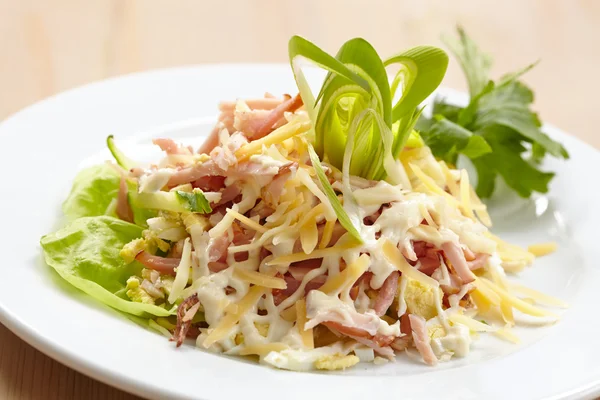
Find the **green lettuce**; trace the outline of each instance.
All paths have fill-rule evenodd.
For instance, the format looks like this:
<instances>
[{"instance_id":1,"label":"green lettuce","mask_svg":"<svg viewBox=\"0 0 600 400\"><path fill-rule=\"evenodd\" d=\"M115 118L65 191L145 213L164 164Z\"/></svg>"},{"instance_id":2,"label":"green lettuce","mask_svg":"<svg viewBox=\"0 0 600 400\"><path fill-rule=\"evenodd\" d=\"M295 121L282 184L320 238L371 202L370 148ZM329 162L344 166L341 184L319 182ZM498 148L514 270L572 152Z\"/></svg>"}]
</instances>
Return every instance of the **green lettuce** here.
<instances>
[{"instance_id":1,"label":"green lettuce","mask_svg":"<svg viewBox=\"0 0 600 400\"><path fill-rule=\"evenodd\" d=\"M120 175L115 168L105 163L84 169L78 173L73 182L72 188L68 197L64 202L62 206L63 212L69 222L78 218L83 217L107 215L114 215L113 204L116 199L119 189Z\"/></svg>"},{"instance_id":2,"label":"green lettuce","mask_svg":"<svg viewBox=\"0 0 600 400\"><path fill-rule=\"evenodd\" d=\"M41 242L46 262L50 267L54 268L59 275L74 286L105 304L120 311L143 317L154 316L167 316L173 314L175 308L169 309L154 305L138 303L130 301L125 294L126 282L131 275L139 275L143 265L136 262L126 264L118 254L125 244L142 235L142 227L108 216L81 217L54 233L42 237Z\"/></svg>"},{"instance_id":3,"label":"green lettuce","mask_svg":"<svg viewBox=\"0 0 600 400\"><path fill-rule=\"evenodd\" d=\"M72 221L82 217L87 217L107 215L116 217L115 210L121 176L118 171L108 163L104 163L87 168L79 172L74 181L70 194L63 204L62 209L68 221ZM135 182L127 181L129 203L132 210L135 224L143 227L147 226L146 220L157 215L156 211L141 207L133 200L136 196L138 187Z\"/></svg>"}]
</instances>

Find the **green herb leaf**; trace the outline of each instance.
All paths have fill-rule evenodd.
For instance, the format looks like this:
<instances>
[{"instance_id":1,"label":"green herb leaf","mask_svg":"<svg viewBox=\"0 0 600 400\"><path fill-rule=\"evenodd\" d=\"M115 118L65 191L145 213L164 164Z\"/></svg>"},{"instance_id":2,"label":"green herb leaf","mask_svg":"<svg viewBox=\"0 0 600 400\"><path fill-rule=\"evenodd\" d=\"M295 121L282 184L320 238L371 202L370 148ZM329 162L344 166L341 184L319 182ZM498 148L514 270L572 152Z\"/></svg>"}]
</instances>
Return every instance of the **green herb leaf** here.
<instances>
[{"instance_id":1,"label":"green herb leaf","mask_svg":"<svg viewBox=\"0 0 600 400\"><path fill-rule=\"evenodd\" d=\"M175 191L175 193L180 202L184 203L189 210L189 211L194 212L208 213L212 212L212 210L209 203L200 189L195 189L193 192Z\"/></svg>"},{"instance_id":2,"label":"green herb leaf","mask_svg":"<svg viewBox=\"0 0 600 400\"><path fill-rule=\"evenodd\" d=\"M492 61L490 56L480 51L475 42L467 36L464 30L461 26L457 26L458 39L444 36L442 40L458 60L462 68L468 83L469 92L472 99L483 90L487 83Z\"/></svg>"},{"instance_id":3,"label":"green herb leaf","mask_svg":"<svg viewBox=\"0 0 600 400\"><path fill-rule=\"evenodd\" d=\"M482 130L491 125L502 125L510 128L518 132L530 141L537 143L554 156L568 158L568 153L561 144L553 140L547 135L540 130L541 124L536 114L529 110L529 106L533 101L533 92L526 86L519 82L513 82L497 87L479 99L475 120L472 124L473 130Z\"/></svg>"},{"instance_id":4,"label":"green herb leaf","mask_svg":"<svg viewBox=\"0 0 600 400\"><path fill-rule=\"evenodd\" d=\"M475 134L463 127L441 115L435 115L436 122L430 125L426 131L422 131L421 135L424 140L431 149L433 154L437 157L451 164L456 164L458 154L462 153L471 158L476 158L492 151L491 147L483 137Z\"/></svg>"},{"instance_id":5,"label":"green herb leaf","mask_svg":"<svg viewBox=\"0 0 600 400\"><path fill-rule=\"evenodd\" d=\"M204 196L201 190L197 189L190 193L181 191L168 192L162 191L148 193L131 193L131 205L142 209L159 210L181 213L184 212L193 212L208 213L212 211L210 205Z\"/></svg>"},{"instance_id":6,"label":"green herb leaf","mask_svg":"<svg viewBox=\"0 0 600 400\"><path fill-rule=\"evenodd\" d=\"M541 123L536 113L530 109L533 99L533 92L518 79L538 63L533 63L518 71L504 76L496 83L487 79L491 63L490 57L482 53L461 27L458 27L458 40L444 39L460 63L467 79L471 98L467 107L457 107L446 103L442 100L434 100L433 109L435 118L422 118L417 125L423 139L435 156L455 165L459 153L471 159L477 172L477 194L483 198L490 197L494 193L496 179L498 175L514 190L521 196L528 197L534 192L546 193L553 174L541 171L536 166L546 154L562 158L569 158L565 148L541 131Z\"/></svg>"}]
</instances>

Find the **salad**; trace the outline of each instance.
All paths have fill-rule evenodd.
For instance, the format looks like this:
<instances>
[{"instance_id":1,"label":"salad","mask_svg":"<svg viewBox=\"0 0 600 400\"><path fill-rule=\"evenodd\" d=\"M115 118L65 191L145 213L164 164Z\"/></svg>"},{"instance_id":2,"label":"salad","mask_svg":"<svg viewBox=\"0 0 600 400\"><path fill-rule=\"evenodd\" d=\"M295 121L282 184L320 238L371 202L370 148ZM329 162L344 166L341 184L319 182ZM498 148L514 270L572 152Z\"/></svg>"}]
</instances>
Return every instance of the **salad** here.
<instances>
[{"instance_id":1,"label":"salad","mask_svg":"<svg viewBox=\"0 0 600 400\"><path fill-rule=\"evenodd\" d=\"M220 102L218 123L199 150L165 137L153 140L165 156L151 164L140 163L122 153L110 135L106 142L115 160L80 171L62 208L68 224L40 240L47 264L69 283L140 323L165 335L179 347L186 339L211 352L254 357L273 367L297 371L346 369L360 362L384 363L408 352L429 365L466 355L479 332L512 342L519 339L510 329L526 316L542 323L554 323L559 317L548 307L566 307L563 302L519 284L508 277L532 264L535 258L552 252L557 245L548 242L524 249L505 242L489 230L492 223L482 198L491 196L499 179L524 198L547 190L553 173L540 170L539 162L546 156L569 157L564 148L540 131L540 121L530 109L533 94L519 79L526 69L494 81L488 79L490 61L460 29L458 41L447 42L466 72L471 96L468 106L460 108L435 98L432 117L423 117L421 103L438 87L446 71L448 56L440 47L420 46L382 60L367 41L355 38L345 43L334 57L297 35L289 41L290 60L299 94ZM313 63L329 72L315 97L302 71L303 61ZM466 159L474 165L474 176L456 166ZM389 81L387 67L397 67L397 73Z\"/></svg>"}]
</instances>

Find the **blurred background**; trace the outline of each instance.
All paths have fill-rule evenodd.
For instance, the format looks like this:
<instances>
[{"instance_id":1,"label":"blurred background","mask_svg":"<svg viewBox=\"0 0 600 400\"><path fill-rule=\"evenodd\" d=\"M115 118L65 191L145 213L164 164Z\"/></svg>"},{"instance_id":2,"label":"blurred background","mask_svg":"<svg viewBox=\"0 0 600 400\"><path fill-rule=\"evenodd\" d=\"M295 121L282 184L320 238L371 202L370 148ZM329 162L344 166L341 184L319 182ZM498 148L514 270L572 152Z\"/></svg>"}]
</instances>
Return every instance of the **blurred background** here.
<instances>
[{"instance_id":1,"label":"blurred background","mask_svg":"<svg viewBox=\"0 0 600 400\"><path fill-rule=\"evenodd\" d=\"M500 1L388 0L241 0L237 1L165 0L0 0L0 51L3 57L0 63L0 120L28 105L53 94L76 86L114 76L144 70L190 64L230 62L287 62L287 39L293 34L301 34L333 53L342 42L353 36L364 36L384 56L417 44L441 44L439 38L442 33L452 33L457 22L464 25L470 35L495 58L494 76L517 69L541 58L541 63L524 78L536 89L536 106L544 121L549 121L600 148L600 140L588 118L596 109L595 95L600 89L598 70L600 61L600 0L506 0ZM465 83L456 63L452 61L444 85L464 90Z\"/></svg>"},{"instance_id":2,"label":"blurred background","mask_svg":"<svg viewBox=\"0 0 600 400\"><path fill-rule=\"evenodd\" d=\"M538 59L542 62L524 77L536 92L536 107L543 118L600 149L600 136L592 119L596 115L600 90L600 0L594 0L362 0L138 0L0 0L0 120L35 102L59 92L94 81L143 70L193 64L235 62L287 62L287 41L292 34L302 34L332 53L349 37L361 36L370 41L383 57L417 44L441 45L439 38L442 33L452 33L456 24L461 23L482 48L494 56L493 77L518 69ZM0 325L0 399L100 399L109 398L132 399L129 395L99 383L63 366L38 352ZM444 85L464 90L466 85L456 63L452 59Z\"/></svg>"}]
</instances>

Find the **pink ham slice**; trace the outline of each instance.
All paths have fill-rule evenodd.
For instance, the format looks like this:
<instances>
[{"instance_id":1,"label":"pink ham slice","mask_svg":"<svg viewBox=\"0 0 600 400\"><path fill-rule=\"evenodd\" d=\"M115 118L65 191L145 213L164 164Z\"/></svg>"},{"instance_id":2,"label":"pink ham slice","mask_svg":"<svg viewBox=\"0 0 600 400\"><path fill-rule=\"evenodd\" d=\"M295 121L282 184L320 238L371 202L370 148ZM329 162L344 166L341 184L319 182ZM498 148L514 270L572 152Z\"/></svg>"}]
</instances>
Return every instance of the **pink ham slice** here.
<instances>
[{"instance_id":1,"label":"pink ham slice","mask_svg":"<svg viewBox=\"0 0 600 400\"><path fill-rule=\"evenodd\" d=\"M174 269L178 266L181 260L178 258L167 258L153 255L145 251L141 251L136 257L136 260L141 263L148 268L155 270L163 274L175 275Z\"/></svg>"},{"instance_id":2,"label":"pink ham slice","mask_svg":"<svg viewBox=\"0 0 600 400\"><path fill-rule=\"evenodd\" d=\"M274 297L274 301L275 305L278 305L286 299L297 291L301 284L301 281L297 280L290 274L286 273L283 277L287 285L285 289L274 289L272 293ZM315 290L321 287L326 281L327 277L323 275L314 278L306 284L304 291L304 295L307 295L311 290Z\"/></svg>"},{"instance_id":3,"label":"pink ham slice","mask_svg":"<svg viewBox=\"0 0 600 400\"><path fill-rule=\"evenodd\" d=\"M172 175L167 184L167 186L172 187L196 181L207 176L224 176L225 172L216 165L213 160L208 160L208 161L189 167L181 169Z\"/></svg>"},{"instance_id":4,"label":"pink ham slice","mask_svg":"<svg viewBox=\"0 0 600 400\"><path fill-rule=\"evenodd\" d=\"M378 316L383 316L391 305L395 297L398 285L399 271L394 271L387 277L379 291L375 302L374 309Z\"/></svg>"},{"instance_id":5,"label":"pink ham slice","mask_svg":"<svg viewBox=\"0 0 600 400\"><path fill-rule=\"evenodd\" d=\"M265 136L272 131L273 127L279 120L283 118L285 112L292 112L301 107L303 104L300 94L298 94L292 98L285 101L272 110L270 114L263 120L262 124L251 138L253 140L259 139Z\"/></svg>"},{"instance_id":6,"label":"pink ham slice","mask_svg":"<svg viewBox=\"0 0 600 400\"><path fill-rule=\"evenodd\" d=\"M116 208L116 213L119 219L123 220L127 222L134 222L133 213L129 203L128 196L128 190L126 180L124 176L121 176L119 187L119 192L118 192Z\"/></svg>"},{"instance_id":7,"label":"pink ham slice","mask_svg":"<svg viewBox=\"0 0 600 400\"><path fill-rule=\"evenodd\" d=\"M203 143L198 150L198 154L209 154L213 149L219 145L219 133L223 127L218 123Z\"/></svg>"},{"instance_id":8,"label":"pink ham slice","mask_svg":"<svg viewBox=\"0 0 600 400\"><path fill-rule=\"evenodd\" d=\"M437 364L438 360L434 353L430 343L430 338L427 330L425 318L416 315L410 314L409 317L412 334L415 345L422 357L425 363L433 366Z\"/></svg>"},{"instance_id":9,"label":"pink ham slice","mask_svg":"<svg viewBox=\"0 0 600 400\"><path fill-rule=\"evenodd\" d=\"M195 294L185 299L178 307L177 310L177 322L176 327L173 333L173 337L169 340L176 342L176 347L180 347L183 342L187 336L190 329L192 323L191 319L186 319L184 318L189 310L196 306L200 302L196 294Z\"/></svg>"},{"instance_id":10,"label":"pink ham slice","mask_svg":"<svg viewBox=\"0 0 600 400\"><path fill-rule=\"evenodd\" d=\"M327 321L322 323L331 330L336 331L343 335L350 337L356 341L369 347L379 354L388 357L394 357L394 351L389 347L396 337L390 336L385 336L377 333L375 336L370 335L367 331L356 327L349 327L333 321Z\"/></svg>"},{"instance_id":11,"label":"pink ham slice","mask_svg":"<svg viewBox=\"0 0 600 400\"><path fill-rule=\"evenodd\" d=\"M470 270L475 270L481 268L485 266L490 256L490 255L482 253L479 253L475 255L474 259L467 261L468 266Z\"/></svg>"},{"instance_id":12,"label":"pink ham slice","mask_svg":"<svg viewBox=\"0 0 600 400\"><path fill-rule=\"evenodd\" d=\"M442 249L445 255L451 263L460 279L465 283L469 283L474 281L476 277L471 271L465 257L463 250L457 245L451 242L447 242L442 245Z\"/></svg>"},{"instance_id":13,"label":"pink ham slice","mask_svg":"<svg viewBox=\"0 0 600 400\"><path fill-rule=\"evenodd\" d=\"M156 138L158 139L153 139L153 143L161 148L165 152L168 154L190 155L193 152L187 147L181 146L171 139L165 138Z\"/></svg>"}]
</instances>

